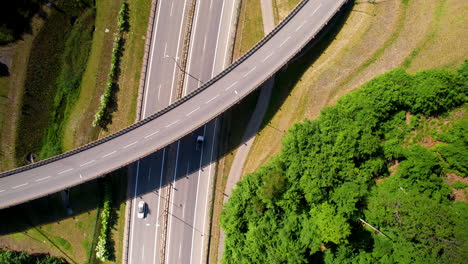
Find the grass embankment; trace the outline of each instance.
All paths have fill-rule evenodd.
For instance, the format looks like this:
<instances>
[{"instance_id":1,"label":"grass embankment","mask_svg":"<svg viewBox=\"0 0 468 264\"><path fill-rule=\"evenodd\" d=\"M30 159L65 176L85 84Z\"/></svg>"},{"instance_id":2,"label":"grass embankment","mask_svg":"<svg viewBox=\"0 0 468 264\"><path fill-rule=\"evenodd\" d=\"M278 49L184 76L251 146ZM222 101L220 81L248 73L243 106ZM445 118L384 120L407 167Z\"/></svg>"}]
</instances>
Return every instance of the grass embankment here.
<instances>
[{"instance_id":1,"label":"grass embankment","mask_svg":"<svg viewBox=\"0 0 468 264\"><path fill-rule=\"evenodd\" d=\"M263 24L260 1L254 0L248 0L246 1L242 1L238 25L236 33L234 46L233 57L234 61L250 49L250 48L264 37Z\"/></svg>"},{"instance_id":2,"label":"grass embankment","mask_svg":"<svg viewBox=\"0 0 468 264\"><path fill-rule=\"evenodd\" d=\"M102 8L103 15L102 19L97 19L96 29L110 28L110 33L97 32L90 56L88 68L84 75L82 87L82 93L73 111L67 120L66 129L63 140L64 149L69 150L119 130L135 122L136 108L136 103L145 43L146 33L149 17L151 0L128 1L129 11L129 32L124 34L124 48L121 59L116 100L117 110L113 113L112 123L107 126L108 131L102 131L91 126L98 108L100 100L99 96L103 91L110 65L113 36L112 32L116 31L117 14L120 6L120 1L105 1L113 11L111 16ZM99 15L99 2L98 7L98 17Z\"/></svg>"},{"instance_id":3,"label":"grass embankment","mask_svg":"<svg viewBox=\"0 0 468 264\"><path fill-rule=\"evenodd\" d=\"M272 0L274 19L275 25L277 24L289 14L289 12L302 0Z\"/></svg>"},{"instance_id":4,"label":"grass embankment","mask_svg":"<svg viewBox=\"0 0 468 264\"><path fill-rule=\"evenodd\" d=\"M28 62L21 114L18 125L18 131L16 143L16 156L18 164L25 164L24 157L31 152L38 154L43 158L60 152L60 134L63 115L69 108L76 95L88 55L94 22L94 10L86 5L80 5L76 2L64 1L55 2L57 10L53 10L46 21L44 26L34 41L31 55Z\"/></svg>"},{"instance_id":5,"label":"grass embankment","mask_svg":"<svg viewBox=\"0 0 468 264\"><path fill-rule=\"evenodd\" d=\"M378 1L374 4L363 2L355 5L341 28L333 32L303 58L289 66L287 70L277 75L272 101L264 121L284 131L294 123L305 118L315 118L323 107L334 103L339 96L358 87L371 78L398 66L405 66L410 73L420 69L439 67L447 69L455 69L468 55L468 49L465 44L468 37L464 32L463 13L468 4L462 0L432 1L413 0L405 3L398 1ZM266 163L271 156L280 150L280 138L277 129L264 125L255 141L244 169L245 173L254 171L261 165Z\"/></svg>"},{"instance_id":6,"label":"grass embankment","mask_svg":"<svg viewBox=\"0 0 468 264\"><path fill-rule=\"evenodd\" d=\"M108 73L110 69L111 57L114 34L117 29L117 17L121 1L103 0L96 2L96 20L91 49L86 69L83 76L80 88L80 95L71 111L64 122L64 133L61 143L65 151L73 149L96 139L99 133L99 129L92 126L94 116L100 104L100 96L104 91Z\"/></svg>"}]
</instances>

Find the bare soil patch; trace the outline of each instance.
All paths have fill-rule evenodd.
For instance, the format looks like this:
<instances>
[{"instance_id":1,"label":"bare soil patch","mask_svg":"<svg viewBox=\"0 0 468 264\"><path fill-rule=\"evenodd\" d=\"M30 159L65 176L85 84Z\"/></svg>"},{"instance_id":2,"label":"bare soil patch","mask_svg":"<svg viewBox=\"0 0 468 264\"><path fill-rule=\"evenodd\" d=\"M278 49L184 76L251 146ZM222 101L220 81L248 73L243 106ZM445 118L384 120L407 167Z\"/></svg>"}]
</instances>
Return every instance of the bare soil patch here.
<instances>
[{"instance_id":1,"label":"bare soil patch","mask_svg":"<svg viewBox=\"0 0 468 264\"><path fill-rule=\"evenodd\" d=\"M458 190L454 188L453 189L451 196L455 201L468 202L468 187ZM468 184L468 178L464 178L455 174L456 173L447 173L446 180L447 183L451 186L455 183L459 181L463 183Z\"/></svg>"}]
</instances>

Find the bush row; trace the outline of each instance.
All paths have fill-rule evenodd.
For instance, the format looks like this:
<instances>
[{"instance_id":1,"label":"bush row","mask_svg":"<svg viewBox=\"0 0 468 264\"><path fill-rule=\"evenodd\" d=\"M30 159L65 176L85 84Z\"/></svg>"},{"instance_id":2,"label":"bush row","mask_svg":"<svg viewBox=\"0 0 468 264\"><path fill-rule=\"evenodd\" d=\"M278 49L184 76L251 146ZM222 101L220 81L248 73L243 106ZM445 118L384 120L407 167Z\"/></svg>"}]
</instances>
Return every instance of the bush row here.
<instances>
[{"instance_id":1,"label":"bush row","mask_svg":"<svg viewBox=\"0 0 468 264\"><path fill-rule=\"evenodd\" d=\"M111 103L112 95L117 85L118 73L120 63L120 59L122 54L123 42L123 33L127 31L129 27L128 16L128 4L125 2L123 2L120 9L118 19L118 32L114 36L114 41L113 45L111 63L111 67L108 75L105 89L104 93L101 97L100 106L96 114L93 123L92 122L93 127L99 126L103 128L105 127L105 118L109 113L109 107Z\"/></svg>"},{"instance_id":2,"label":"bush row","mask_svg":"<svg viewBox=\"0 0 468 264\"><path fill-rule=\"evenodd\" d=\"M100 234L98 238L98 242L96 248L96 257L103 261L110 260L109 239L109 233L111 222L111 208L112 196L111 187L109 183L105 183L104 188L104 196L103 207L100 215L101 223L101 227Z\"/></svg>"}]
</instances>

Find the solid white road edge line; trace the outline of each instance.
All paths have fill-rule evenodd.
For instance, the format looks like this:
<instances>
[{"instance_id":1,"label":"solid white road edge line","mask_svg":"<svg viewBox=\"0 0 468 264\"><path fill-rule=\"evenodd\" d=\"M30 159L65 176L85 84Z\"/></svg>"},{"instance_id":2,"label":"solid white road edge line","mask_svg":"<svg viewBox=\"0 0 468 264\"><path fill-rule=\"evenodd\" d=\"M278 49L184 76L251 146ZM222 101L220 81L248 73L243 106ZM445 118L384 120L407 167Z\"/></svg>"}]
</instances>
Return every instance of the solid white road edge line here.
<instances>
[{"instance_id":1,"label":"solid white road edge line","mask_svg":"<svg viewBox=\"0 0 468 264\"><path fill-rule=\"evenodd\" d=\"M195 25L193 35L194 40L196 35L197 30L197 26L198 16L200 8L200 1L196 1L197 9L195 16L194 25ZM194 45L194 41L190 41L190 44L188 56L188 63L187 68L190 73L191 71L191 64L192 50ZM186 88L187 90L189 79L191 78L185 78L184 81L184 85L183 87L184 91L183 90L184 97L187 93Z\"/></svg>"},{"instance_id":2,"label":"solid white road edge line","mask_svg":"<svg viewBox=\"0 0 468 264\"><path fill-rule=\"evenodd\" d=\"M174 88L174 84L176 75L176 70L178 66L177 62L174 62L173 78L172 80L170 92L169 104L167 105L170 105L172 101L172 96ZM181 22L180 25L179 32L179 36L177 45L176 52L175 56L177 57L179 50L180 44L180 40L182 33L182 27L184 23ZM184 2L184 6L182 16L181 15L182 21L185 17L186 2Z\"/></svg>"},{"instance_id":3,"label":"solid white road edge line","mask_svg":"<svg viewBox=\"0 0 468 264\"><path fill-rule=\"evenodd\" d=\"M133 247L131 245L133 241L132 240L134 233L134 229L135 223L134 225L135 219L135 213L136 211L134 207L136 203L137 191L138 182L139 170L140 161L138 161L137 164L137 168L135 186L134 197L132 203L133 203L132 208L133 213L131 214L133 215L132 218L133 223L131 223L131 232L129 242L129 251L128 263L130 264L132 261L132 251Z\"/></svg>"},{"instance_id":4,"label":"solid white road edge line","mask_svg":"<svg viewBox=\"0 0 468 264\"><path fill-rule=\"evenodd\" d=\"M216 64L216 61L218 49L219 38L220 34L221 26L222 15L224 10L224 5L225 1L223 1L221 12L220 19L218 30L216 42L214 57L214 60L211 74L212 78L214 76L214 72ZM224 64L223 67L224 69Z\"/></svg>"},{"instance_id":5,"label":"solid white road edge line","mask_svg":"<svg viewBox=\"0 0 468 264\"><path fill-rule=\"evenodd\" d=\"M208 191L206 196L204 213L203 232L202 240L201 255L199 256L203 256L204 242L205 236L206 219L206 215L208 203L208 195L209 191ZM211 154L210 159L211 160L213 160L213 151L215 140L215 134L217 133L213 133ZM210 185L211 179L212 162L211 162L209 167L208 182L208 186ZM217 124L217 120L216 118L215 123L214 131L216 131ZM203 257L202 257L200 261L200 263L203 263ZM214 185L213 188L215 188Z\"/></svg>"},{"instance_id":6,"label":"solid white road edge line","mask_svg":"<svg viewBox=\"0 0 468 264\"><path fill-rule=\"evenodd\" d=\"M152 37L153 39L151 43L151 58L154 58L154 54L156 39L157 32L159 19L160 15L161 5L162 5L161 1L158 1L158 8L156 16L156 24L153 30L154 31ZM146 112L146 107L148 95L148 89L147 89L150 82L148 77L147 83L146 81L145 85L146 87L144 90L145 95L143 107L143 118L145 118ZM149 60L149 72L151 72L152 64ZM149 76L148 71L147 70L146 75Z\"/></svg>"}]
</instances>

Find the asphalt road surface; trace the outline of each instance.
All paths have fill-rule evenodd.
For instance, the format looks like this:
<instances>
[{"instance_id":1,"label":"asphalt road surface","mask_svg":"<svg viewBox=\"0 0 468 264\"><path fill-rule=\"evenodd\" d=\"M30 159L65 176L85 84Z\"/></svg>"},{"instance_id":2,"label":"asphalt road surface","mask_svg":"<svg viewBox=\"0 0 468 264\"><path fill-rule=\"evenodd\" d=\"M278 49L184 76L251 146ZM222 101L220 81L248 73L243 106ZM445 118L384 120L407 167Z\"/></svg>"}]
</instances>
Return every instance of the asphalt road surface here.
<instances>
[{"instance_id":1,"label":"asphalt road surface","mask_svg":"<svg viewBox=\"0 0 468 264\"><path fill-rule=\"evenodd\" d=\"M192 132L214 118L247 95L277 71L301 50L337 12L347 0L329 1L325 0L305 1L304 6L267 41L253 53L235 67L230 69L222 77L200 92L181 102L175 107L158 116L150 121L142 123L132 129L128 129L116 136L108 136L113 139L103 141L99 144L65 157L28 170L14 170L14 175L0 178L0 208L7 207L65 189L95 178L135 161L154 152ZM0 175L11 175L7 172Z\"/></svg>"},{"instance_id":2,"label":"asphalt road surface","mask_svg":"<svg viewBox=\"0 0 468 264\"><path fill-rule=\"evenodd\" d=\"M129 263L159 263L161 259L161 252L165 252L165 263L200 263L204 256L202 251L205 240L202 235L207 230L206 223L209 189L212 170L211 165L202 170L203 164L210 164L215 157L213 150L216 127L215 122L210 122L207 126L199 129L171 146L175 151L175 155L166 155L166 150L155 153L143 159L136 164L135 175L136 182L129 188L134 188L135 197L132 201L133 205L129 246ZM234 1L215 1L199 0L196 7L189 54L187 71L191 76L187 75L184 87L184 94L192 91L199 87L203 78L210 79L216 68L222 69L225 63L216 63L214 53L218 53L218 62L226 59L226 44L230 34L218 34L220 29L227 30L232 22L234 10ZM154 113L162 106L166 106L156 94L164 93L168 94L175 93L176 85L162 85L168 82L177 82L178 69L171 74L167 74L154 79L152 70L148 76L146 88L162 87L144 97L142 112L146 115ZM169 61L174 65L174 61L179 55L180 49L173 52L153 48L164 43L165 47L180 44L181 38L168 38L164 35L156 35L152 49L151 68L160 68L163 63ZM137 204L141 199L148 204L148 212L146 220L136 218ZM185 23L181 19L177 20L168 16L161 16L160 21L165 25L178 28L180 23ZM204 135L206 140L198 151L194 143L198 135ZM163 232L165 217L168 217L169 228L168 232ZM223 10L226 15L221 28L221 13ZM159 13L169 12L163 4ZM161 251L161 244L167 241L165 250ZM219 42L222 47L219 54L217 48ZM184 12L177 9L172 12ZM172 169L171 164L178 167ZM165 208L166 202L170 207ZM165 241L162 236L166 236Z\"/></svg>"},{"instance_id":3,"label":"asphalt road surface","mask_svg":"<svg viewBox=\"0 0 468 264\"><path fill-rule=\"evenodd\" d=\"M177 167L174 173L174 179L169 211L165 263L205 263L207 256L206 246L208 242L209 222L209 198L214 171L213 163L217 158L216 152L218 125L216 119L179 141L176 160ZM186 77L184 87L184 95L193 91L224 68L228 56L228 41L231 36L223 32L231 32L230 28L233 23L235 1L198 0L197 3L186 71L191 75ZM198 135L204 136L205 142L197 152L195 142Z\"/></svg>"},{"instance_id":4,"label":"asphalt road surface","mask_svg":"<svg viewBox=\"0 0 468 264\"><path fill-rule=\"evenodd\" d=\"M161 225L166 196L162 187L168 183L165 179L166 155L166 148L140 160L135 165L134 174L129 175L134 181L128 187L133 190L131 219L128 246L128 264L160 263L161 236ZM154 23L154 32L152 38L142 104L141 115L143 119L157 112L170 104L174 101L177 87L177 74L179 70L171 58L179 56L183 46L186 21L185 16L188 6L185 1L158 0ZM138 219L137 214L138 201L145 201L147 205L147 211L144 219Z\"/></svg>"}]
</instances>

